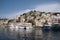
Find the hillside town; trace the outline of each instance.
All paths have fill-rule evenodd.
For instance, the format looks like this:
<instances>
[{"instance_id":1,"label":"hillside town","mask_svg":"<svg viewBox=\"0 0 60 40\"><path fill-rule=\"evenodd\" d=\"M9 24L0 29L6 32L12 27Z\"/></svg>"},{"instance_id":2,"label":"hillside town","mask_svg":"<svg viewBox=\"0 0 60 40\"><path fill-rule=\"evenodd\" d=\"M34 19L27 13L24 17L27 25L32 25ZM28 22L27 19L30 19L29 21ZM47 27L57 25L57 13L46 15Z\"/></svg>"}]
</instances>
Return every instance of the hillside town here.
<instances>
[{"instance_id":1,"label":"hillside town","mask_svg":"<svg viewBox=\"0 0 60 40\"><path fill-rule=\"evenodd\" d=\"M51 25L53 23L60 23L60 13L58 12L42 12L34 10L35 11L26 12L28 13L23 13L23 14L19 16L15 16L14 18L9 20L10 19L0 19L0 25L6 25L14 23L12 24L16 25L23 25L27 24L28 26L28 24L33 27L41 27L45 24L47 24ZM57 20L59 21L56 21Z\"/></svg>"}]
</instances>

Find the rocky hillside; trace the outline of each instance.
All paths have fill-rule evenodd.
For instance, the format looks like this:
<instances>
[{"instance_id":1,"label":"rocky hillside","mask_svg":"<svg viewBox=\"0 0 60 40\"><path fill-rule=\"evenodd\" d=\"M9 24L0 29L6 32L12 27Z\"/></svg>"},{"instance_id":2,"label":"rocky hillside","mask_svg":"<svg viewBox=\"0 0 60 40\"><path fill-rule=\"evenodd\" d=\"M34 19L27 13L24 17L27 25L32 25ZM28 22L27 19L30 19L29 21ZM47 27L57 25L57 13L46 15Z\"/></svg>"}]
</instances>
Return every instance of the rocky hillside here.
<instances>
[{"instance_id":1,"label":"rocky hillside","mask_svg":"<svg viewBox=\"0 0 60 40\"><path fill-rule=\"evenodd\" d=\"M16 22L25 22L34 24L35 19L36 20L39 20L43 12L44 13L46 12L34 11L36 10L32 11L31 11L27 13L24 13L17 18L19 19L16 19Z\"/></svg>"},{"instance_id":2,"label":"rocky hillside","mask_svg":"<svg viewBox=\"0 0 60 40\"><path fill-rule=\"evenodd\" d=\"M32 23L32 25L36 25L41 23L42 24L46 23L46 21L49 22L45 19L48 18L48 20L51 20L51 16L55 15L56 16L58 14L60 14L60 13L57 13L47 12L47 13L34 10L35 11L29 11L31 12L24 13L18 17L17 17L13 20L9 20L12 22L13 21L19 23L17 22L26 23ZM60 15L58 15L58 16L59 16Z\"/></svg>"}]
</instances>

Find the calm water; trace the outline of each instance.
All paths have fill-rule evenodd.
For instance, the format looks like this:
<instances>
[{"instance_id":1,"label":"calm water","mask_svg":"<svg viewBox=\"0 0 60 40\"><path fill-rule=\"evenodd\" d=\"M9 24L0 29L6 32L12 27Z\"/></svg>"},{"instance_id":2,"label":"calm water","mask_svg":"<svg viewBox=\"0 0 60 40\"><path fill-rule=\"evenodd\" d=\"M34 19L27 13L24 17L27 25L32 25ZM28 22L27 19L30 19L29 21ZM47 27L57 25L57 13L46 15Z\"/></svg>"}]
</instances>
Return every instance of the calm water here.
<instances>
[{"instance_id":1,"label":"calm water","mask_svg":"<svg viewBox=\"0 0 60 40\"><path fill-rule=\"evenodd\" d=\"M5 29L1 27L0 28L0 40L60 40L60 31L55 31L47 30L35 29L30 29L26 30L22 29L13 29L5 28Z\"/></svg>"}]
</instances>

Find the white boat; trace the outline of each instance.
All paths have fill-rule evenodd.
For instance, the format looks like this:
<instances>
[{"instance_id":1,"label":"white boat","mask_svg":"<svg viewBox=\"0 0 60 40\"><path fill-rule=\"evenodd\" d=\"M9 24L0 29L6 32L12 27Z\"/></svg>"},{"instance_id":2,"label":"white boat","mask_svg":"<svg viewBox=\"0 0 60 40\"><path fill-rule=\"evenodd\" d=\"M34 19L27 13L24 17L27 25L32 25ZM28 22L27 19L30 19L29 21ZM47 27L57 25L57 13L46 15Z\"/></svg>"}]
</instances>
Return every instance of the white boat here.
<instances>
[{"instance_id":1,"label":"white boat","mask_svg":"<svg viewBox=\"0 0 60 40\"><path fill-rule=\"evenodd\" d=\"M10 24L9 27L11 29L28 29L33 28L33 27L25 25L18 25Z\"/></svg>"},{"instance_id":2,"label":"white boat","mask_svg":"<svg viewBox=\"0 0 60 40\"><path fill-rule=\"evenodd\" d=\"M53 24L44 24L43 27L43 29L51 29L52 25Z\"/></svg>"},{"instance_id":3,"label":"white boat","mask_svg":"<svg viewBox=\"0 0 60 40\"><path fill-rule=\"evenodd\" d=\"M49 27L53 25L46 24L43 26L49 26Z\"/></svg>"},{"instance_id":4,"label":"white boat","mask_svg":"<svg viewBox=\"0 0 60 40\"><path fill-rule=\"evenodd\" d=\"M9 28L12 29L18 29L18 26L13 24L9 24Z\"/></svg>"},{"instance_id":5,"label":"white boat","mask_svg":"<svg viewBox=\"0 0 60 40\"><path fill-rule=\"evenodd\" d=\"M25 26L23 25L24 26L19 26L20 29L28 29L33 28L29 26Z\"/></svg>"}]
</instances>

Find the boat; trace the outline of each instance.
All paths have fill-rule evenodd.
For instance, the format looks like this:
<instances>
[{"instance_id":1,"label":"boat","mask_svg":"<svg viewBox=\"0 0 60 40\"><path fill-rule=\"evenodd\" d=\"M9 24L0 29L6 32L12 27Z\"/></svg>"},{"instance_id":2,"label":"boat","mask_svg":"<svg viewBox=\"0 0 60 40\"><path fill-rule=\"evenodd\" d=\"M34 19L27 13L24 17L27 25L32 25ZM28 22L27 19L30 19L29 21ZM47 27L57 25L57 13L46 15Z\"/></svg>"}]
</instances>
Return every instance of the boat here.
<instances>
[{"instance_id":1,"label":"boat","mask_svg":"<svg viewBox=\"0 0 60 40\"><path fill-rule=\"evenodd\" d=\"M44 24L43 27L43 29L51 29L52 25L50 24Z\"/></svg>"},{"instance_id":2,"label":"boat","mask_svg":"<svg viewBox=\"0 0 60 40\"><path fill-rule=\"evenodd\" d=\"M51 29L52 25L52 21L50 17L46 22L46 23L43 24L43 29Z\"/></svg>"},{"instance_id":3,"label":"boat","mask_svg":"<svg viewBox=\"0 0 60 40\"><path fill-rule=\"evenodd\" d=\"M53 22L51 30L52 29L59 29L60 31L60 17L56 17L55 21L54 19Z\"/></svg>"},{"instance_id":4,"label":"boat","mask_svg":"<svg viewBox=\"0 0 60 40\"><path fill-rule=\"evenodd\" d=\"M18 26L13 24L10 24L9 27L11 29L18 29Z\"/></svg>"},{"instance_id":5,"label":"boat","mask_svg":"<svg viewBox=\"0 0 60 40\"><path fill-rule=\"evenodd\" d=\"M26 25L18 25L10 24L9 27L11 29L28 29L33 28L33 27Z\"/></svg>"},{"instance_id":6,"label":"boat","mask_svg":"<svg viewBox=\"0 0 60 40\"><path fill-rule=\"evenodd\" d=\"M23 25L22 26L20 25L19 24L19 29L29 29L34 28L29 26L25 25L27 26Z\"/></svg>"}]
</instances>

